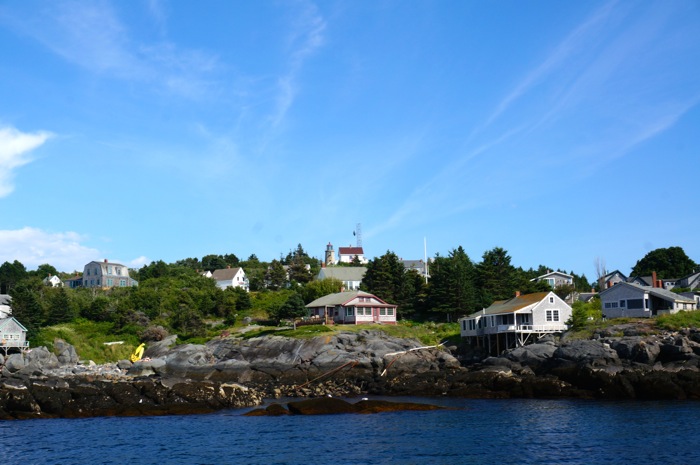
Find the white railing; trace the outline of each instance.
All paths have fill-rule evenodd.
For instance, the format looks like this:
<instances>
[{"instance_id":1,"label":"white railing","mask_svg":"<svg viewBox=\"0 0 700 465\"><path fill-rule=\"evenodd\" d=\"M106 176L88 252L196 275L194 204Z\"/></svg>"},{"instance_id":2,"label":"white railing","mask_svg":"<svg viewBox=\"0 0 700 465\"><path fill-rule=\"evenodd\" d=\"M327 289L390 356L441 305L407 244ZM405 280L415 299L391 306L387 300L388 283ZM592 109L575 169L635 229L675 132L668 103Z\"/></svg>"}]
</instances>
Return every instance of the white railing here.
<instances>
[{"instance_id":1,"label":"white railing","mask_svg":"<svg viewBox=\"0 0 700 465\"><path fill-rule=\"evenodd\" d=\"M529 332L536 333L567 331L568 327L565 324L559 323L554 324L536 325L527 324L521 325L508 324L504 325L500 325L493 327L477 328L473 330L462 330L461 333L464 336L475 336L487 334L495 334L509 332Z\"/></svg>"}]
</instances>

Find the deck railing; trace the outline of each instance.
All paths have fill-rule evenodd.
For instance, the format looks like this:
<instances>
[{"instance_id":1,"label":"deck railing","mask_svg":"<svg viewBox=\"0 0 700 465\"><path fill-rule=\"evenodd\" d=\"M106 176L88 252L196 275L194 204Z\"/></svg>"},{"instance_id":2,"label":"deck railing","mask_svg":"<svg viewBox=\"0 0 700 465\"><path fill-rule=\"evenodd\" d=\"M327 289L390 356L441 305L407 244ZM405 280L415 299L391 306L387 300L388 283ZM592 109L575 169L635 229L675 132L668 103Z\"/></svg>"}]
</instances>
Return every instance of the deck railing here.
<instances>
[{"instance_id":1,"label":"deck railing","mask_svg":"<svg viewBox=\"0 0 700 465\"><path fill-rule=\"evenodd\" d=\"M519 325L509 324L492 327L478 328L474 330L469 330L463 331L463 335L468 336L478 336L488 334L496 334L510 332L540 333L566 331L568 328L565 324L557 323L558 324L535 325L529 324Z\"/></svg>"}]
</instances>

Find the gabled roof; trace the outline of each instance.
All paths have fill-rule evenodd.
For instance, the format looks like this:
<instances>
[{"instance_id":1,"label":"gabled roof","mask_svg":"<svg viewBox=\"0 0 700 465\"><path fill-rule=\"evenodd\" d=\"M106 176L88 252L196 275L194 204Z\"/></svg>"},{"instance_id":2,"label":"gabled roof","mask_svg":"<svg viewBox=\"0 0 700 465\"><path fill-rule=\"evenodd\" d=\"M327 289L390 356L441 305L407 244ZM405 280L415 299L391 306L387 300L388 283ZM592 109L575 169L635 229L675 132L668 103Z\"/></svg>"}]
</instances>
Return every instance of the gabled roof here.
<instances>
[{"instance_id":1,"label":"gabled roof","mask_svg":"<svg viewBox=\"0 0 700 465\"><path fill-rule=\"evenodd\" d=\"M22 331L26 332L27 330L17 319L11 316L8 317L0 319L0 330L4 327L9 325L13 322L17 325L19 326Z\"/></svg>"},{"instance_id":2,"label":"gabled roof","mask_svg":"<svg viewBox=\"0 0 700 465\"><path fill-rule=\"evenodd\" d=\"M474 314L491 315L509 313L514 313L517 311L538 303L545 299L550 294L557 295L550 291L551 292L541 292L517 296L507 300L497 301L487 308Z\"/></svg>"},{"instance_id":3,"label":"gabled roof","mask_svg":"<svg viewBox=\"0 0 700 465\"><path fill-rule=\"evenodd\" d=\"M96 261L96 260L88 263L86 266L93 264L93 263L101 265L108 265L125 267L126 269L125 265L121 264L121 263L105 261Z\"/></svg>"},{"instance_id":4,"label":"gabled roof","mask_svg":"<svg viewBox=\"0 0 700 465\"><path fill-rule=\"evenodd\" d=\"M633 281L639 281L645 284L643 285L646 286L650 286L654 283L653 282L652 276L633 276L628 278L626 282L629 283L633 283Z\"/></svg>"},{"instance_id":5,"label":"gabled roof","mask_svg":"<svg viewBox=\"0 0 700 465\"><path fill-rule=\"evenodd\" d=\"M340 255L364 255L363 248L361 247L339 247L338 251Z\"/></svg>"},{"instance_id":6,"label":"gabled roof","mask_svg":"<svg viewBox=\"0 0 700 465\"><path fill-rule=\"evenodd\" d=\"M559 271L553 271L540 276L534 279L540 280L553 275L557 275L562 276L573 279L573 276L570 275Z\"/></svg>"},{"instance_id":7,"label":"gabled roof","mask_svg":"<svg viewBox=\"0 0 700 465\"><path fill-rule=\"evenodd\" d=\"M675 293L666 289L649 286L642 286L634 283L622 282L601 292L601 299L605 293L606 294L618 288L618 286L627 286L640 291L660 298L666 300L677 302L694 303L694 300Z\"/></svg>"},{"instance_id":8,"label":"gabled roof","mask_svg":"<svg viewBox=\"0 0 700 465\"><path fill-rule=\"evenodd\" d=\"M239 266L234 268L230 268L220 269L214 270L211 277L217 281L229 281L233 279L241 268Z\"/></svg>"},{"instance_id":9,"label":"gabled roof","mask_svg":"<svg viewBox=\"0 0 700 465\"><path fill-rule=\"evenodd\" d=\"M616 274L618 274L624 278L626 280L627 280L627 276L619 271L620 270L615 270L611 272L610 272L603 277L602 279L605 281L606 281L610 278Z\"/></svg>"},{"instance_id":10,"label":"gabled roof","mask_svg":"<svg viewBox=\"0 0 700 465\"><path fill-rule=\"evenodd\" d=\"M377 300L380 304L373 303L374 306L384 306L397 307L394 305L388 304L376 296L372 294L362 291L356 290L354 291L348 291L327 295L319 298L306 305L307 308L326 307L333 307L337 305L344 305L358 297L369 297Z\"/></svg>"},{"instance_id":11,"label":"gabled roof","mask_svg":"<svg viewBox=\"0 0 700 465\"><path fill-rule=\"evenodd\" d=\"M318 275L318 279L334 278L343 281L361 281L366 273L367 269L366 267L353 267L336 266L332 267L327 267L320 270Z\"/></svg>"}]
</instances>

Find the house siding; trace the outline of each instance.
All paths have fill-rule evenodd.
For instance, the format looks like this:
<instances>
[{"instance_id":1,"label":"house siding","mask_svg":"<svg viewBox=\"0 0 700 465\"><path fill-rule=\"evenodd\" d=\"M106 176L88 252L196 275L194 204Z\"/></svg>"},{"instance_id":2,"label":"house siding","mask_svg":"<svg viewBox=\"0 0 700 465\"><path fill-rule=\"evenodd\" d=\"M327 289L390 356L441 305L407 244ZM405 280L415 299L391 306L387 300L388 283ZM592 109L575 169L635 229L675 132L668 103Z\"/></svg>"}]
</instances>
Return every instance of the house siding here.
<instances>
[{"instance_id":1,"label":"house siding","mask_svg":"<svg viewBox=\"0 0 700 465\"><path fill-rule=\"evenodd\" d=\"M648 300L648 296L644 289L637 289L632 286L626 285L617 285L606 291L601 297L601 309L603 314L607 318L636 317L649 317L652 315ZM641 308L634 308L630 309L627 301L631 300L635 301L640 299L642 300ZM620 306L620 301L624 301L624 306Z\"/></svg>"}]
</instances>

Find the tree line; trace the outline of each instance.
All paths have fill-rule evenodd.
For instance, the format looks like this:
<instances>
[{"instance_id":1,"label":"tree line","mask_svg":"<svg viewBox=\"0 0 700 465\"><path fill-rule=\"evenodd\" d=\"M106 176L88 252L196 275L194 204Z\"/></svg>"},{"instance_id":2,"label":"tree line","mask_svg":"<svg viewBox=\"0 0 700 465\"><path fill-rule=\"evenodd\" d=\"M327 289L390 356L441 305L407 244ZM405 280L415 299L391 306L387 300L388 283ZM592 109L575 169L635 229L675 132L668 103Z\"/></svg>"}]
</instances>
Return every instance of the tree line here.
<instances>
[{"instance_id":1,"label":"tree line","mask_svg":"<svg viewBox=\"0 0 700 465\"><path fill-rule=\"evenodd\" d=\"M340 291L343 283L334 279L314 280L321 266L320 260L308 254L299 243L296 249L269 262L260 261L254 254L243 261L233 254L186 258L169 264L159 260L130 271L130 275L140 283L137 287L107 289L53 288L43 284L41 279L54 274L64 279L73 277L73 273L61 273L48 263L29 271L20 261L0 264L0 292L12 295L13 314L30 331L30 338L43 326L65 323L78 318L112 323L114 331L146 332L158 330L177 332L182 338L204 336L208 321L219 321L229 326L244 316L276 320L306 315L305 305L321 296ZM478 262L472 260L460 245L443 256L438 254L429 261L429 280L414 270L406 270L398 256L391 250L369 262L360 288L398 306L399 317L404 319L449 321L489 306L495 301L509 299L518 291L524 294L550 290L549 285L534 279L556 269L542 265L527 270L512 265L508 251L499 247L486 251ZM645 272L651 266L662 275L682 264L683 270L695 270L698 266L675 248L651 252L634 267ZM250 293L240 288L219 289L213 279L203 276L203 272L230 267L243 267L250 283ZM586 292L592 288L586 276L569 271L574 285L554 289L563 298L573 291Z\"/></svg>"}]
</instances>

